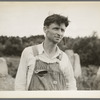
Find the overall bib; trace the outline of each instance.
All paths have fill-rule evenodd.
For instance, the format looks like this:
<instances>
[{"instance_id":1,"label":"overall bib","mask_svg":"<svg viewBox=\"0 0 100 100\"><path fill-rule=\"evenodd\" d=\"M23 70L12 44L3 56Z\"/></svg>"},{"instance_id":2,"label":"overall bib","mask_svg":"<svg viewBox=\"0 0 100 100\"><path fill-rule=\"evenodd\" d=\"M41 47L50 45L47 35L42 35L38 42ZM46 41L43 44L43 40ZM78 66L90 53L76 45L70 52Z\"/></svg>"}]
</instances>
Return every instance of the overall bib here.
<instances>
[{"instance_id":1,"label":"overall bib","mask_svg":"<svg viewBox=\"0 0 100 100\"><path fill-rule=\"evenodd\" d=\"M64 75L62 71L60 70L60 66L58 62L50 63L44 62L39 59L37 59L35 65L35 66L31 80L29 86L28 90L30 91L35 90L67 90L66 80Z\"/></svg>"}]
</instances>

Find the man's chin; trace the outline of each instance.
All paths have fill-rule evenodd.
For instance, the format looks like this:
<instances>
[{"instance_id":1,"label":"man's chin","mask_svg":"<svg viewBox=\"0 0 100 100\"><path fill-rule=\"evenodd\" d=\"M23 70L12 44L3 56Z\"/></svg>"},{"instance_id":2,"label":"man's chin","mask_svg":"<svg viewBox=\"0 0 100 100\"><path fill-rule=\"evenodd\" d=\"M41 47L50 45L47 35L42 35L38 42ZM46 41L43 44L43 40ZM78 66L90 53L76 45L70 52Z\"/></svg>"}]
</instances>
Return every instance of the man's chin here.
<instances>
[{"instance_id":1,"label":"man's chin","mask_svg":"<svg viewBox=\"0 0 100 100\"><path fill-rule=\"evenodd\" d=\"M57 44L62 40L55 40L54 43Z\"/></svg>"}]
</instances>

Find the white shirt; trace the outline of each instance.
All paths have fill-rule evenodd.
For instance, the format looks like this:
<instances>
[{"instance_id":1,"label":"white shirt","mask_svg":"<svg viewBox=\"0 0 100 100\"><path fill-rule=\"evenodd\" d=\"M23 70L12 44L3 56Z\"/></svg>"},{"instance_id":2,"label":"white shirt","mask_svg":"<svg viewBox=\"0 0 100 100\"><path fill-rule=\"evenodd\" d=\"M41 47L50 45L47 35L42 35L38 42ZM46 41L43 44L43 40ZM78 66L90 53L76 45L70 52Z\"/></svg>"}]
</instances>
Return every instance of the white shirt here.
<instances>
[{"instance_id":1,"label":"white shirt","mask_svg":"<svg viewBox=\"0 0 100 100\"><path fill-rule=\"evenodd\" d=\"M31 80L32 75L34 70L35 64L37 58L47 63L53 63L58 61L58 59L56 58L59 54L63 53L62 56L63 54L61 61L59 61L60 67L60 68L67 79L68 80L68 84L67 82L66 85L68 88L68 90L77 90L76 85L76 80L75 80L72 66L69 60L67 55L57 47L57 51L55 55L51 58L48 56L43 47L43 43L38 45L37 46L37 47L39 55L35 57L34 56L32 48L32 46L27 47L23 50L20 61L16 77L15 82L15 90L27 90ZM27 71L28 67L29 69L27 73Z\"/></svg>"}]
</instances>

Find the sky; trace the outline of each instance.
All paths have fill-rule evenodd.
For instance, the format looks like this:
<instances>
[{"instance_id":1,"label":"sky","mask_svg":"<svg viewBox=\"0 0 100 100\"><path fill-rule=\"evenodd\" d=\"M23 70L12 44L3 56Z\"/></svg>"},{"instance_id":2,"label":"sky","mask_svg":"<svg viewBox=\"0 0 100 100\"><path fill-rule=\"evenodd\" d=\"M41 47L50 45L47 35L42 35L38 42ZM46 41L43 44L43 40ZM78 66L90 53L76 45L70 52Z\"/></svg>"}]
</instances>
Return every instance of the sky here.
<instances>
[{"instance_id":1,"label":"sky","mask_svg":"<svg viewBox=\"0 0 100 100\"><path fill-rule=\"evenodd\" d=\"M96 32L97 36L100 37L100 2L98 1L94 2L94 1L85 2L87 1L81 2L83 1L75 2L77 1L73 2L65 1L61 2L55 1L57 2L35 2L37 1L29 2L19 2L16 1L12 2L0 2L0 37L1 35L12 36L19 36L21 37L26 36L28 37L32 35L45 35L45 33L43 31L43 23L46 17L52 14L60 14L66 16L67 16L70 21L70 23L68 27L66 29L64 36L75 38L78 37L92 36L93 32Z\"/></svg>"}]
</instances>

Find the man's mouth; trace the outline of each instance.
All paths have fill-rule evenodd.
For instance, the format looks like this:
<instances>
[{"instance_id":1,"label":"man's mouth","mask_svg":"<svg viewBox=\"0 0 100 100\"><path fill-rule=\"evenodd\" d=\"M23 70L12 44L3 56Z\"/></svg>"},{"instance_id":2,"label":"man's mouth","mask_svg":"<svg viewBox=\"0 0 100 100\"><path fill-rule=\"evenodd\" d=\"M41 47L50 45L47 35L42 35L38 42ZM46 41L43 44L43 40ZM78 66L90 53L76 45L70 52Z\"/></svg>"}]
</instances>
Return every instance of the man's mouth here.
<instances>
[{"instance_id":1,"label":"man's mouth","mask_svg":"<svg viewBox=\"0 0 100 100\"><path fill-rule=\"evenodd\" d=\"M58 40L61 38L59 37L54 37Z\"/></svg>"},{"instance_id":2,"label":"man's mouth","mask_svg":"<svg viewBox=\"0 0 100 100\"><path fill-rule=\"evenodd\" d=\"M60 39L62 37L58 36L55 36L55 38Z\"/></svg>"}]
</instances>

